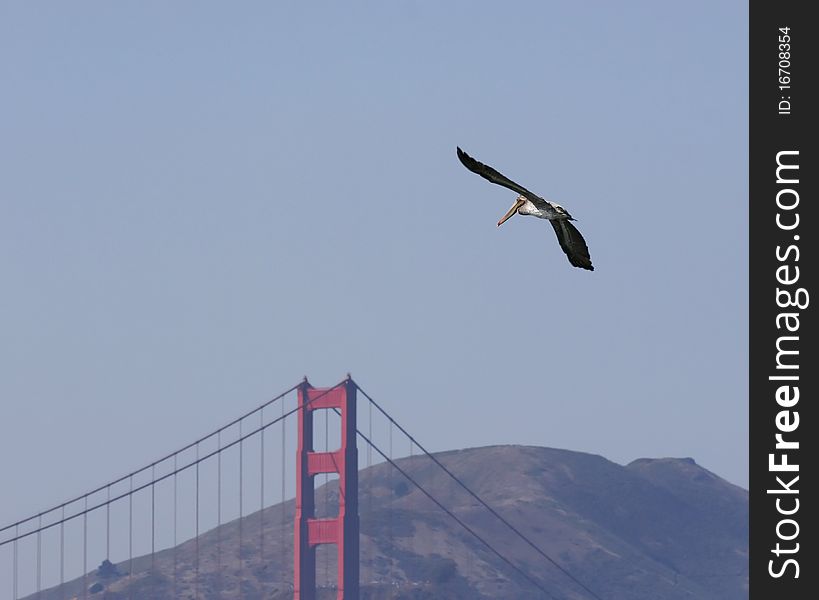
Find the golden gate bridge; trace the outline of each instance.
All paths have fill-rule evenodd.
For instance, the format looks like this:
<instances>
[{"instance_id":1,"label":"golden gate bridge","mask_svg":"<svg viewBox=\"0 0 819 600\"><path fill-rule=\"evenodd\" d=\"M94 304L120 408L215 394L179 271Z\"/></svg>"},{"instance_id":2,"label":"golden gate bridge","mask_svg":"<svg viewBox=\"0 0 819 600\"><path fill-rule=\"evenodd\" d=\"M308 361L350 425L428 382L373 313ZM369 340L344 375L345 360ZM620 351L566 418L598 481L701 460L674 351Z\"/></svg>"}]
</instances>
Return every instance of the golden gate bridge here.
<instances>
[{"instance_id":1,"label":"golden gate bridge","mask_svg":"<svg viewBox=\"0 0 819 600\"><path fill-rule=\"evenodd\" d=\"M0 528L0 600L84 600L90 598L154 598L160 589L164 598L273 598L354 600L362 597L362 588L397 590L413 583L403 581L391 558L379 577L373 561L361 556L359 503L371 501L371 492L359 493L359 469L380 463L389 469L388 475L418 489L432 508L439 510L479 543L502 577L515 578L532 590L532 597L561 598L547 588L549 569L572 581L578 598L601 598L550 556L522 529L473 491L456 473L430 452L350 377L329 388L314 388L306 379L252 410L187 445L103 485L49 508ZM504 539L489 536L445 504L415 476L418 459L426 461L460 489L505 532L523 542L533 557L524 564L507 555ZM393 457L395 432L408 444L410 460ZM392 548L393 522L390 512L386 534ZM362 428L358 414L366 412L366 433ZM364 443L365 453L359 456L358 439ZM391 597L389 590L378 597Z\"/></svg>"}]
</instances>

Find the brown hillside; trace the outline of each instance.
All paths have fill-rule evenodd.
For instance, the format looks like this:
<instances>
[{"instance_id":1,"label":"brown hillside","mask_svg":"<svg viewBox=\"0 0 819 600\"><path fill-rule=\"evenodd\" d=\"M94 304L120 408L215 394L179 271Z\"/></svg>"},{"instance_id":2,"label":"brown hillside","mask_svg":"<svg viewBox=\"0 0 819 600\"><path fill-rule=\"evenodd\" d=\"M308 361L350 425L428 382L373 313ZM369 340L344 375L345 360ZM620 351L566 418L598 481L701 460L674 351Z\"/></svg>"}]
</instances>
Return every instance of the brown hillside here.
<instances>
[{"instance_id":1,"label":"brown hillside","mask_svg":"<svg viewBox=\"0 0 819 600\"><path fill-rule=\"evenodd\" d=\"M740 600L748 597L748 492L730 484L687 459L640 459L624 467L596 455L541 447L497 446L440 453L436 456L476 492L562 566L605 600L651 600L662 599ZM536 599L544 595L497 558L387 464L380 464L360 472L361 582L363 599ZM293 500L244 518L240 579L237 521L200 536L198 555L193 539L176 548L176 577L172 550L135 560L131 576L118 564L115 573L94 572L86 580L98 592L88 597L113 600L130 598L275 599L292 598L292 532ZM556 599L589 599L583 590L500 523L428 459L416 456L396 462L512 561L537 579ZM319 547L317 575L323 598L335 598L331 582L336 564L329 547ZM55 600L81 594L81 580L41 593L41 600ZM332 483L316 492L318 510L337 503L335 487ZM217 556L217 535L222 554Z\"/></svg>"}]
</instances>

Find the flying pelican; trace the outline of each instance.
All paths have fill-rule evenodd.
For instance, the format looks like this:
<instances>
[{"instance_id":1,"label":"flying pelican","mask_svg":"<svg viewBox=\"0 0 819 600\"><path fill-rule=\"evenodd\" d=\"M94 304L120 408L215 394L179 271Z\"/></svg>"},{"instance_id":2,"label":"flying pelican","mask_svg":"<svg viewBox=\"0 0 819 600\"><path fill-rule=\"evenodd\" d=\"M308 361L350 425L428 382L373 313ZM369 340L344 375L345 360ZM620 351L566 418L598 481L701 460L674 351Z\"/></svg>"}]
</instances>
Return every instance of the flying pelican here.
<instances>
[{"instance_id":1,"label":"flying pelican","mask_svg":"<svg viewBox=\"0 0 819 600\"><path fill-rule=\"evenodd\" d=\"M585 241L580 233L570 221L575 219L561 206L539 197L506 177L491 167L475 160L457 146L457 155L461 162L466 168L491 182L515 191L519 194L515 202L506 214L498 221L497 226L501 225L516 213L523 215L530 215L549 220L557 236L558 242L573 266L593 271L590 255Z\"/></svg>"}]
</instances>

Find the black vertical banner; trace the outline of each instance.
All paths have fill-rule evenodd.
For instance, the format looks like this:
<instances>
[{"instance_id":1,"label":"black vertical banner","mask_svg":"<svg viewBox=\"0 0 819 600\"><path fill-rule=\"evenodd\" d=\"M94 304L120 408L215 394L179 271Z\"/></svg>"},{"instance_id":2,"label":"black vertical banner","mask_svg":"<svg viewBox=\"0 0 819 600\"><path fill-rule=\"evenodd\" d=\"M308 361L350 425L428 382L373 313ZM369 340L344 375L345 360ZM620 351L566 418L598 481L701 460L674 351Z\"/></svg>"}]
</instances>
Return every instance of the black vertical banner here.
<instances>
[{"instance_id":1,"label":"black vertical banner","mask_svg":"<svg viewBox=\"0 0 819 600\"><path fill-rule=\"evenodd\" d=\"M815 237L819 234L816 181L819 176L816 148L815 112L819 109L815 81L819 52L817 25L808 15L810 3L755 1L750 2L750 461L750 599L800 599L819 598L819 536L816 531L817 493L819 486L817 465L817 385L819 362L815 352L817 332L814 305L819 299L815 284L817 265Z\"/></svg>"}]
</instances>

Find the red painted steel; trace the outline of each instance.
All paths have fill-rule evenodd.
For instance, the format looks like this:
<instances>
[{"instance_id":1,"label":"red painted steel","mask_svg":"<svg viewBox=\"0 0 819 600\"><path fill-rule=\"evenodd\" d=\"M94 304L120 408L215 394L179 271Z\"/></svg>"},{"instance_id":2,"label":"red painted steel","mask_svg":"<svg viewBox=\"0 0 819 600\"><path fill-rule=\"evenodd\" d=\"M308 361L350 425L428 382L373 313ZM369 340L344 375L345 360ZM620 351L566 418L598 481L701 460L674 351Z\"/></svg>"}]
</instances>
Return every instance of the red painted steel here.
<instances>
[{"instance_id":1,"label":"red painted steel","mask_svg":"<svg viewBox=\"0 0 819 600\"><path fill-rule=\"evenodd\" d=\"M316 600L316 572L315 549L318 544L336 544L338 553L338 569L337 600L359 600L359 527L358 504L358 460L356 440L356 387L350 378L335 388L314 388L305 380L298 390L298 443L296 473L297 478L294 551L294 600ZM334 408L339 411L341 418L341 447L335 452L313 452L313 411ZM337 517L330 519L315 519L314 475L318 473L339 473L339 504Z\"/></svg>"},{"instance_id":2,"label":"red painted steel","mask_svg":"<svg viewBox=\"0 0 819 600\"><path fill-rule=\"evenodd\" d=\"M335 517L328 519L308 519L308 534L311 544L315 545L322 544L337 544L339 539L338 532L338 521Z\"/></svg>"},{"instance_id":3,"label":"red painted steel","mask_svg":"<svg viewBox=\"0 0 819 600\"><path fill-rule=\"evenodd\" d=\"M321 473L338 473L340 469L339 465L343 462L342 450L334 452L316 452L308 454L308 474L313 475Z\"/></svg>"}]
</instances>

